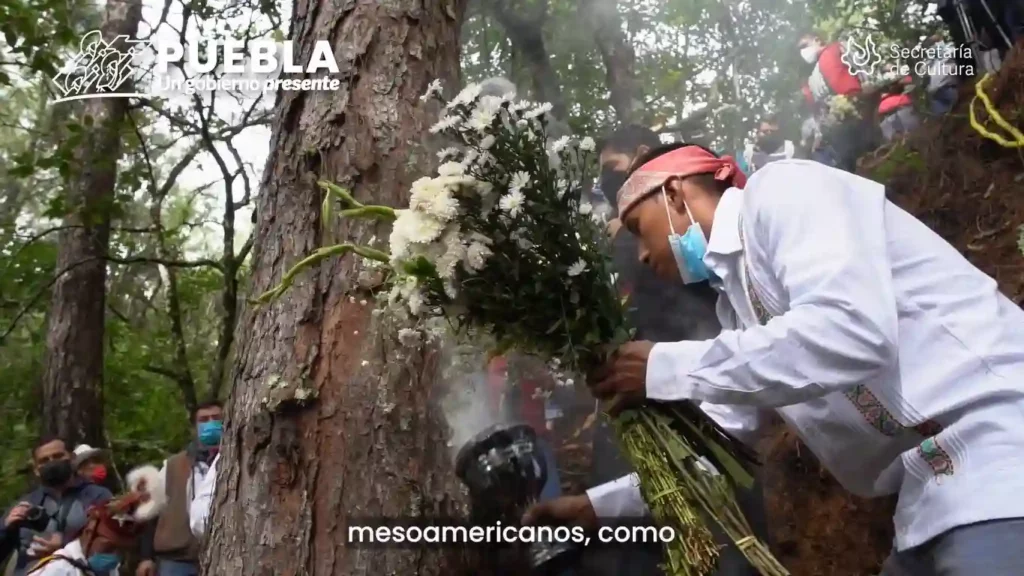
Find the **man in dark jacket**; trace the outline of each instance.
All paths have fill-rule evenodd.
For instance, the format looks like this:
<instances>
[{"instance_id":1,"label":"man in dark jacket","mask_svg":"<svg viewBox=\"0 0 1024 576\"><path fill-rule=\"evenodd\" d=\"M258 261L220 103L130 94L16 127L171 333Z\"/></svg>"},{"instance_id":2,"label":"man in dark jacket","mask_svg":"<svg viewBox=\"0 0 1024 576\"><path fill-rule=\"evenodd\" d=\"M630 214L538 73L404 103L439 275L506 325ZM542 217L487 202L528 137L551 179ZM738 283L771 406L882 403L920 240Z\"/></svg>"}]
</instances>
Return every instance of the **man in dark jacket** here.
<instances>
[{"instance_id":1,"label":"man in dark jacket","mask_svg":"<svg viewBox=\"0 0 1024 576\"><path fill-rule=\"evenodd\" d=\"M716 310L717 293L706 282L695 284L671 283L658 278L651 268L639 264L637 239L613 219L608 227L613 239L613 262L620 291L630 297L630 321L637 331L637 338L655 341L697 340L715 337L721 331ZM617 206L616 196L634 159L662 144L654 132L641 126L629 125L618 129L599 145L601 172L598 186L612 207ZM632 544L589 553L584 559L586 573L622 576L647 576L660 573L658 566L662 560L660 547L645 547ZM590 482L594 486L616 479L633 471L621 452L607 423L602 423L594 433L593 466ZM738 500L756 535L764 539L767 532L761 486L757 483L749 494L738 494ZM739 551L730 545L721 555L716 576L754 576L759 573L748 564ZM719 542L726 543L725 536L718 535ZM567 501L575 497L571 496L560 500Z\"/></svg>"},{"instance_id":2,"label":"man in dark jacket","mask_svg":"<svg viewBox=\"0 0 1024 576\"><path fill-rule=\"evenodd\" d=\"M75 474L72 463L72 456L65 442L56 437L44 437L37 444L32 453L33 469L40 482L40 486L24 496L3 515L1 527L3 543L0 547L0 566L5 565L11 553L17 554L14 576L24 576L37 561L59 549L84 527L88 519L87 512L92 505L111 498L111 493L105 488L98 486ZM39 522L40 528L45 521L45 529L36 530L33 522ZM44 520L37 520L41 513Z\"/></svg>"}]
</instances>

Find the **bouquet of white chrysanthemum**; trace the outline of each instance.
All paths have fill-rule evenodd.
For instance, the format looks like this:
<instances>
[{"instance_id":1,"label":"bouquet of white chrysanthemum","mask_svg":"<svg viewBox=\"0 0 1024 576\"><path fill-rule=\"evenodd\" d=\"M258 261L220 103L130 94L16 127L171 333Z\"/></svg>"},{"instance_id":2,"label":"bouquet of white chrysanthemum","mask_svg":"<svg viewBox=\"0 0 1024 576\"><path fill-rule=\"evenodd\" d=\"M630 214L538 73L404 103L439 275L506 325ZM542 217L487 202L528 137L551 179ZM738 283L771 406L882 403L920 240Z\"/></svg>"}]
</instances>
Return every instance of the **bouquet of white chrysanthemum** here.
<instances>
[{"instance_id":1,"label":"bouquet of white chrysanthemum","mask_svg":"<svg viewBox=\"0 0 1024 576\"><path fill-rule=\"evenodd\" d=\"M509 96L480 95L479 87L472 84L444 106L443 115L430 131L450 137L457 146L440 151L437 175L421 178L413 184L407 209L363 205L342 189L326 182L325 213L336 199L345 217L366 217L394 221L387 252L349 244L323 248L286 273L281 285L258 299L266 302L285 290L299 269L330 255L355 252L390 268L390 289L381 297L389 314L413 328L441 318L450 323L458 337L491 338L497 351L508 350L534 355L546 361L560 383L571 384L573 375L587 373L603 364L608 351L632 338L623 304L614 286L605 223L595 215L583 195L595 146L592 139L547 139L548 105L515 101ZM675 528L680 537L667 546L667 568L670 575L708 574L714 567L717 550L704 520L713 519L740 547L755 566L771 576L787 573L752 534L732 495L734 486L749 486L753 481L739 460L743 449L691 403L652 404L617 415L616 424L622 444L640 476L640 488L657 521ZM423 100L440 95L440 84L433 83Z\"/></svg>"},{"instance_id":2,"label":"bouquet of white chrysanthemum","mask_svg":"<svg viewBox=\"0 0 1024 576\"><path fill-rule=\"evenodd\" d=\"M408 209L398 210L390 238L389 264L399 273L390 295L391 303L404 302L413 317L442 315L461 327L474 327L492 334L501 349L512 348L546 358L558 358L568 370L584 370L597 366L605 346L629 340L623 307L610 279L603 222L596 218L583 194L594 143L589 137L578 142L565 136L550 143L545 137L546 114L551 106L511 101L510 97L478 96L478 88L471 85L445 106L444 115L430 130L453 138L460 146L441 150L437 176L420 178L413 185Z\"/></svg>"}]
</instances>

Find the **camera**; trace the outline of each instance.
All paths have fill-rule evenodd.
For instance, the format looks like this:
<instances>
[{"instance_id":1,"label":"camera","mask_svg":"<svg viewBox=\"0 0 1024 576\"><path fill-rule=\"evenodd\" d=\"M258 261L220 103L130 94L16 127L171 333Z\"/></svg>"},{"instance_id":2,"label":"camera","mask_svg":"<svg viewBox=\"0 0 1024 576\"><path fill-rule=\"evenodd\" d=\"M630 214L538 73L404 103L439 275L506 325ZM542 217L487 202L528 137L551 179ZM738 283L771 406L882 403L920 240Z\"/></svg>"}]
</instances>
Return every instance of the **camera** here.
<instances>
[{"instance_id":1,"label":"camera","mask_svg":"<svg viewBox=\"0 0 1024 576\"><path fill-rule=\"evenodd\" d=\"M24 519L18 523L18 527L38 532L43 532L47 529L50 519L45 509L39 506L33 506L26 511Z\"/></svg>"}]
</instances>

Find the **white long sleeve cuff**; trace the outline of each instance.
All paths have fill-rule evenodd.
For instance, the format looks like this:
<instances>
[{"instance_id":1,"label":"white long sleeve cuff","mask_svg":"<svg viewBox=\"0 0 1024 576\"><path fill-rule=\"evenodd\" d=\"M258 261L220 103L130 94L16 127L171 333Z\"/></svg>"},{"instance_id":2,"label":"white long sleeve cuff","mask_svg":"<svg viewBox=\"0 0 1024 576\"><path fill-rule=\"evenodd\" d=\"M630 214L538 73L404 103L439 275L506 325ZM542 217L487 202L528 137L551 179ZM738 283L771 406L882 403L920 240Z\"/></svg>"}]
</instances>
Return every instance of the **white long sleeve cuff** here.
<instances>
[{"instance_id":1,"label":"white long sleeve cuff","mask_svg":"<svg viewBox=\"0 0 1024 576\"><path fill-rule=\"evenodd\" d=\"M639 489L639 481L636 474L632 474L590 489L586 492L597 517L602 518L639 517L649 514Z\"/></svg>"}]
</instances>

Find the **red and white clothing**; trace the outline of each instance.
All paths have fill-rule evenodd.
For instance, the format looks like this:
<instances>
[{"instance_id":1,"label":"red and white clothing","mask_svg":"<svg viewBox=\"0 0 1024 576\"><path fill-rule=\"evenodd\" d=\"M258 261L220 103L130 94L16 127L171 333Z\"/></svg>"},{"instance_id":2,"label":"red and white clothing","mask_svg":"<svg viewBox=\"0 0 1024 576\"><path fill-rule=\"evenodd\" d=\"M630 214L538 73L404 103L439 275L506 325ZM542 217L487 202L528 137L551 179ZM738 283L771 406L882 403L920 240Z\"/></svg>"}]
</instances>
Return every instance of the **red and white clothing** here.
<instances>
[{"instance_id":1,"label":"red and white clothing","mask_svg":"<svg viewBox=\"0 0 1024 576\"><path fill-rule=\"evenodd\" d=\"M827 45L821 52L809 77L802 90L806 102L814 108L825 106L829 98L839 95L846 96L854 96L860 94L867 84L887 79L884 73L877 78L868 78L866 74L855 75L850 72L849 67L841 60L845 49L841 42L834 42ZM913 104L909 94L884 94L880 101L878 110L879 116L885 116L898 109Z\"/></svg>"}]
</instances>

